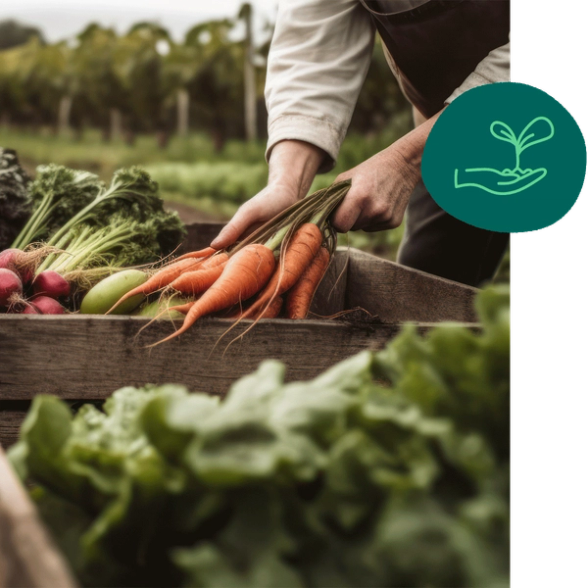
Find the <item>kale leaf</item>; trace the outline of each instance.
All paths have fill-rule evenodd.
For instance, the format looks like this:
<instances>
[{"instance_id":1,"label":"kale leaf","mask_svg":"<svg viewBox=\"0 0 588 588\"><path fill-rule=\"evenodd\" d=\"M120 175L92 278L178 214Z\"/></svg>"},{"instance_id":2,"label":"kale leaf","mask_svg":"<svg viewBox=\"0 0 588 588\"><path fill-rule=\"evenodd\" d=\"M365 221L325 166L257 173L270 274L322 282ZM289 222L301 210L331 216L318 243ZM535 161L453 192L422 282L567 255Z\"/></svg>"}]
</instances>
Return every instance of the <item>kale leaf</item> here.
<instances>
[{"instance_id":1,"label":"kale leaf","mask_svg":"<svg viewBox=\"0 0 588 588\"><path fill-rule=\"evenodd\" d=\"M33 204L28 194L27 189L30 179L27 174L20 165L16 152L12 150L0 148L0 251L8 248L22 229L29 218L33 208Z\"/></svg>"}]
</instances>

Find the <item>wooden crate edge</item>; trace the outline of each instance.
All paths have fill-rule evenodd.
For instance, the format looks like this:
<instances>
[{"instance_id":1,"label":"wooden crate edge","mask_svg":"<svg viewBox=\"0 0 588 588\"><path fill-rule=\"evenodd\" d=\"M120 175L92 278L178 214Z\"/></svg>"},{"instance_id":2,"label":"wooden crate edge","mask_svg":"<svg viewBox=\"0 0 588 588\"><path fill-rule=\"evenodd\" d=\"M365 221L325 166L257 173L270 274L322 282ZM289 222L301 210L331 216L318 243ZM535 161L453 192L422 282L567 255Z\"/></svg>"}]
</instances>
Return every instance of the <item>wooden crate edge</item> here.
<instances>
[{"instance_id":1,"label":"wooden crate edge","mask_svg":"<svg viewBox=\"0 0 588 588\"><path fill-rule=\"evenodd\" d=\"M39 518L36 509L12 469L2 449L0 447L0 519L2 523L0 527L0 588L8 588L15 586L29 586L33 588L45 588L49 586L63 588L77 588L78 585L65 561L56 548Z\"/></svg>"}]
</instances>

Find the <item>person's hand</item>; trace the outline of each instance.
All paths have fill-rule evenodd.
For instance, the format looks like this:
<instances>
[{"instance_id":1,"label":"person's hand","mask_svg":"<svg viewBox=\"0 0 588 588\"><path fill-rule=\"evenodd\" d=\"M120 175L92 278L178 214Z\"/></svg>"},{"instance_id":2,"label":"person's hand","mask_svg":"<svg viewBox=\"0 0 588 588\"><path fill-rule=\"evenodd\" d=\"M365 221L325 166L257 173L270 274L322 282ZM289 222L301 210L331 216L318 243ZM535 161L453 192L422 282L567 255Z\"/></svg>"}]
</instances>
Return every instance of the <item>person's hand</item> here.
<instances>
[{"instance_id":1,"label":"person's hand","mask_svg":"<svg viewBox=\"0 0 588 588\"><path fill-rule=\"evenodd\" d=\"M268 185L262 191L242 205L231 220L211 244L212 248L219 249L229 246L242 236L249 233L305 196L325 155L322 150L308 143L291 140L287 140L276 144L272 151L270 159Z\"/></svg>"},{"instance_id":2,"label":"person's hand","mask_svg":"<svg viewBox=\"0 0 588 588\"><path fill-rule=\"evenodd\" d=\"M338 176L337 181L352 179L351 189L332 217L332 224L339 233L345 233L351 230L378 231L398 227L401 223L410 197L420 178L420 168L401 157L394 144L354 168Z\"/></svg>"},{"instance_id":3,"label":"person's hand","mask_svg":"<svg viewBox=\"0 0 588 588\"><path fill-rule=\"evenodd\" d=\"M339 232L344 233L350 230L378 231L398 227L401 223L411 195L421 178L421 159L427 137L440 113L425 122L390 146L354 168L338 176L337 181L352 179L351 189L332 217L333 226Z\"/></svg>"}]
</instances>

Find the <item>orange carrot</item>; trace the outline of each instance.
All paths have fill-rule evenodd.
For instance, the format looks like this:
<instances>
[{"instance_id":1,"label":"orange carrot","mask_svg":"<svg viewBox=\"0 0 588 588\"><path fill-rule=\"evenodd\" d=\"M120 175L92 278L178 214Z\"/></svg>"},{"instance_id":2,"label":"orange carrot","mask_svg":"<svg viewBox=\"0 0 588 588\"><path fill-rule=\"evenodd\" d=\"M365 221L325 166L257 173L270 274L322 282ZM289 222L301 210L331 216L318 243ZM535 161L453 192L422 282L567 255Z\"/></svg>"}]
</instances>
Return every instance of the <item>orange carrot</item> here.
<instances>
[{"instance_id":1,"label":"orange carrot","mask_svg":"<svg viewBox=\"0 0 588 588\"><path fill-rule=\"evenodd\" d=\"M306 319L315 294L317 289L327 270L330 262L330 256L329 252L325 247L321 247L318 253L312 262L307 268L298 281L288 293L286 300L286 314L289 319Z\"/></svg>"},{"instance_id":2,"label":"orange carrot","mask_svg":"<svg viewBox=\"0 0 588 588\"><path fill-rule=\"evenodd\" d=\"M163 343L184 333L199 319L204 316L229 307L256 294L269 280L275 268L275 259L273 251L264 245L258 244L250 244L234 254L226 265L222 274L217 280L191 307L186 316L182 327L173 334L158 343Z\"/></svg>"},{"instance_id":3,"label":"orange carrot","mask_svg":"<svg viewBox=\"0 0 588 588\"><path fill-rule=\"evenodd\" d=\"M228 319L238 319L242 317L243 313L243 304L237 304L221 311L215 315L219 318Z\"/></svg>"},{"instance_id":4,"label":"orange carrot","mask_svg":"<svg viewBox=\"0 0 588 588\"><path fill-rule=\"evenodd\" d=\"M271 304L272 299L283 294L295 284L316 255L322 244L323 236L318 226L312 223L305 223L300 227L286 246L286 251L279 268L252 306L244 313L242 318L253 318L264 305Z\"/></svg>"},{"instance_id":5,"label":"orange carrot","mask_svg":"<svg viewBox=\"0 0 588 588\"><path fill-rule=\"evenodd\" d=\"M138 294L149 295L169 285L181 275L185 272L213 267L224 264L228 259L228 254L224 252L208 258L204 260L200 259L186 259L174 262L174 263L161 269L143 284L127 293L109 310L107 314L111 312L118 306L126 300Z\"/></svg>"},{"instance_id":6,"label":"orange carrot","mask_svg":"<svg viewBox=\"0 0 588 588\"><path fill-rule=\"evenodd\" d=\"M269 319L278 317L281 311L283 304L283 298L280 296L276 296L270 304L270 305L263 309L255 316L250 318L255 318L256 320L263 319Z\"/></svg>"},{"instance_id":7,"label":"orange carrot","mask_svg":"<svg viewBox=\"0 0 588 588\"><path fill-rule=\"evenodd\" d=\"M139 294L149 295L167 286L184 272L195 269L201 262L200 260L186 259L174 263L161 269L141 285L122 296L118 301L106 314L108 314L125 301L130 298Z\"/></svg>"},{"instance_id":8,"label":"orange carrot","mask_svg":"<svg viewBox=\"0 0 588 588\"><path fill-rule=\"evenodd\" d=\"M219 265L224 265L228 261L229 257L228 253L222 252L215 255L207 258L203 260L198 261L197 269L205 269L218 266Z\"/></svg>"},{"instance_id":9,"label":"orange carrot","mask_svg":"<svg viewBox=\"0 0 588 588\"><path fill-rule=\"evenodd\" d=\"M212 247L208 247L198 251L193 252L189 252L175 259L174 261L181 261L185 259L199 259L211 256L218 251Z\"/></svg>"},{"instance_id":10,"label":"orange carrot","mask_svg":"<svg viewBox=\"0 0 588 588\"><path fill-rule=\"evenodd\" d=\"M166 310L163 312L168 312L170 313L174 311L180 312L182 314L186 315L195 303L195 301L191 301L184 304L170 307Z\"/></svg>"},{"instance_id":11,"label":"orange carrot","mask_svg":"<svg viewBox=\"0 0 588 588\"><path fill-rule=\"evenodd\" d=\"M173 281L170 285L170 287L182 293L194 296L200 294L213 285L216 280L220 277L227 262L226 261L221 264L211 267L185 272Z\"/></svg>"}]
</instances>

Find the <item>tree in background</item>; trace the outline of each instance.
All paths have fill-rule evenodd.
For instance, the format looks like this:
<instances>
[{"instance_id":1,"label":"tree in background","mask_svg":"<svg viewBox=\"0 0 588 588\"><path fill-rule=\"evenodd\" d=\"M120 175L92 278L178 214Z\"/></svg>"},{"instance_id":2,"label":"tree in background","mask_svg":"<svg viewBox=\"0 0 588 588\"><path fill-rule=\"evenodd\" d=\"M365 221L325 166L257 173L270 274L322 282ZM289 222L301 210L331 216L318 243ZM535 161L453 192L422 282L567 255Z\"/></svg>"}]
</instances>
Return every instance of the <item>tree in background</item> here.
<instances>
[{"instance_id":1,"label":"tree in background","mask_svg":"<svg viewBox=\"0 0 588 588\"><path fill-rule=\"evenodd\" d=\"M68 92L69 77L68 72L68 59L69 51L65 42L52 45L42 45L37 37L33 37L25 44L2 52L0 62L0 92L2 108L2 118L12 123L38 129L43 125L50 125L55 128L57 123L60 101Z\"/></svg>"},{"instance_id":2,"label":"tree in background","mask_svg":"<svg viewBox=\"0 0 588 588\"><path fill-rule=\"evenodd\" d=\"M253 35L253 9L251 3L246 3L242 5L239 14L239 18L243 20L245 24L245 36L244 41L245 45L244 58L244 101L245 133L247 141L254 141L257 137L257 100L255 62L254 64L255 51Z\"/></svg>"},{"instance_id":3,"label":"tree in background","mask_svg":"<svg viewBox=\"0 0 588 588\"><path fill-rule=\"evenodd\" d=\"M35 27L24 25L14 20L11 19L0 21L0 50L16 47L27 43L31 38L36 37L42 44L46 44L44 38L40 30Z\"/></svg>"},{"instance_id":4,"label":"tree in background","mask_svg":"<svg viewBox=\"0 0 588 588\"><path fill-rule=\"evenodd\" d=\"M114 30L92 23L77 37L70 58L70 71L71 77L70 92L72 103L74 125L80 128L87 126L99 128L105 141L121 133L119 113L125 104L126 96L123 84L116 74L115 64L119 40Z\"/></svg>"},{"instance_id":5,"label":"tree in background","mask_svg":"<svg viewBox=\"0 0 588 588\"><path fill-rule=\"evenodd\" d=\"M163 56L163 87L166 98L165 108L170 111L176 110L176 125L177 133L181 136L187 136L190 130L190 96L188 88L192 83L198 72L200 66L201 54L200 48L192 44L176 43L171 42L167 54Z\"/></svg>"},{"instance_id":6,"label":"tree in background","mask_svg":"<svg viewBox=\"0 0 588 588\"><path fill-rule=\"evenodd\" d=\"M117 44L114 65L115 73L125 93L123 112L127 142L132 144L136 134L140 132L157 133L160 146L165 146L169 137L169 130L164 109L166 101L163 67L163 61L160 48L162 44L168 47L171 42L170 34L159 25L144 22L133 26L127 34L120 38Z\"/></svg>"},{"instance_id":7,"label":"tree in background","mask_svg":"<svg viewBox=\"0 0 588 588\"><path fill-rule=\"evenodd\" d=\"M250 3L244 3L235 19L222 19L198 24L187 33L183 42L176 43L165 29L154 23L140 22L120 37L114 30L92 24L72 41L45 45L36 34L23 44L0 52L0 123L37 129L43 126L68 132L73 129L78 137L86 127L99 128L105 141L123 136L130 145L138 133L156 134L160 147L165 147L173 131L185 137L191 130L205 132L210 136L216 150L220 153L228 139L253 139L266 133L264 101L265 67L269 42L255 48L252 36L252 9ZM409 119L409 107L389 70L378 39L371 64L349 131L367 135L378 134L392 122L406 126Z\"/></svg>"},{"instance_id":8,"label":"tree in background","mask_svg":"<svg viewBox=\"0 0 588 588\"><path fill-rule=\"evenodd\" d=\"M243 112L244 96L243 78L245 47L245 41L235 42L229 38L234 26L234 21L226 19L199 24L187 33L185 44L197 49L199 66L188 87L198 126L210 133L217 151L221 151L228 137L244 137L244 116Z\"/></svg>"}]
</instances>

